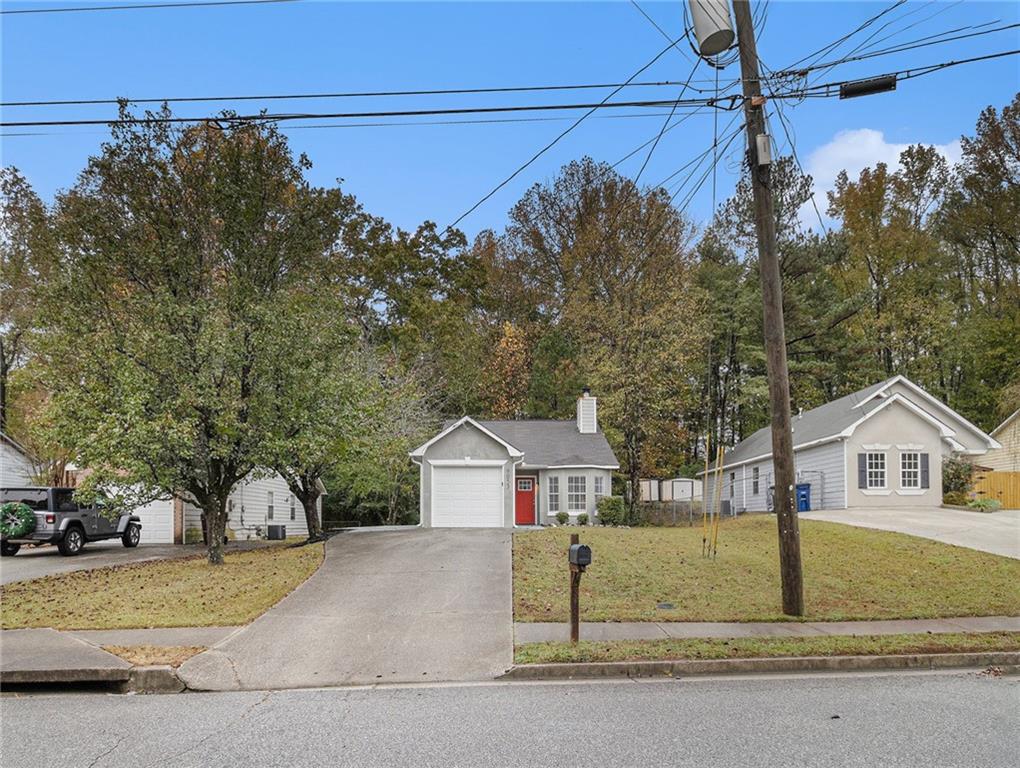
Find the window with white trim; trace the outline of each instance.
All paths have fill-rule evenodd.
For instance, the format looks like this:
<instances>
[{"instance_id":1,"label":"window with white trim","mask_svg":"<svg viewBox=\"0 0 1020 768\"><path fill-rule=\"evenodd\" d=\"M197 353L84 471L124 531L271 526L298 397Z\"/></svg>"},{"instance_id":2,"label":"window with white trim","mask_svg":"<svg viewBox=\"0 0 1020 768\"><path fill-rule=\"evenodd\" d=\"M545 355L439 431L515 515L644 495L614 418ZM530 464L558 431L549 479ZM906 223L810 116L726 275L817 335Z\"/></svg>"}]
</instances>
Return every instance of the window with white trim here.
<instances>
[{"instance_id":1,"label":"window with white trim","mask_svg":"<svg viewBox=\"0 0 1020 768\"><path fill-rule=\"evenodd\" d=\"M555 476L550 476L547 481L548 489L548 504L550 513L555 513L560 511L559 477Z\"/></svg>"},{"instance_id":2,"label":"window with white trim","mask_svg":"<svg viewBox=\"0 0 1020 768\"><path fill-rule=\"evenodd\" d=\"M759 467L754 467L752 471L752 495L759 495L759 480L760 472Z\"/></svg>"},{"instance_id":3,"label":"window with white trim","mask_svg":"<svg viewBox=\"0 0 1020 768\"><path fill-rule=\"evenodd\" d=\"M273 491L267 491L267 520L274 520L274 496Z\"/></svg>"},{"instance_id":4,"label":"window with white trim","mask_svg":"<svg viewBox=\"0 0 1020 768\"><path fill-rule=\"evenodd\" d=\"M296 520L296 498L292 493L290 496L290 518L292 521Z\"/></svg>"},{"instance_id":5,"label":"window with white trim","mask_svg":"<svg viewBox=\"0 0 1020 768\"><path fill-rule=\"evenodd\" d=\"M886 454L883 452L867 452L866 457L867 483L867 489L885 489L887 486L886 473Z\"/></svg>"},{"instance_id":6,"label":"window with white trim","mask_svg":"<svg viewBox=\"0 0 1020 768\"><path fill-rule=\"evenodd\" d=\"M736 476L734 471L730 473L729 491L729 495L731 498L734 497L735 491L735 480Z\"/></svg>"},{"instance_id":7,"label":"window with white trim","mask_svg":"<svg viewBox=\"0 0 1020 768\"><path fill-rule=\"evenodd\" d=\"M596 475L594 479L594 485L593 490L596 500L601 497L605 495L604 486L604 478L600 475Z\"/></svg>"},{"instance_id":8,"label":"window with white trim","mask_svg":"<svg viewBox=\"0 0 1020 768\"><path fill-rule=\"evenodd\" d=\"M920 452L902 452L900 455L900 487L904 489L919 489L921 486L920 469Z\"/></svg>"},{"instance_id":9,"label":"window with white trim","mask_svg":"<svg viewBox=\"0 0 1020 768\"><path fill-rule=\"evenodd\" d=\"M568 476L567 491L568 489L568 512L584 512L587 510L586 487L586 476Z\"/></svg>"}]
</instances>

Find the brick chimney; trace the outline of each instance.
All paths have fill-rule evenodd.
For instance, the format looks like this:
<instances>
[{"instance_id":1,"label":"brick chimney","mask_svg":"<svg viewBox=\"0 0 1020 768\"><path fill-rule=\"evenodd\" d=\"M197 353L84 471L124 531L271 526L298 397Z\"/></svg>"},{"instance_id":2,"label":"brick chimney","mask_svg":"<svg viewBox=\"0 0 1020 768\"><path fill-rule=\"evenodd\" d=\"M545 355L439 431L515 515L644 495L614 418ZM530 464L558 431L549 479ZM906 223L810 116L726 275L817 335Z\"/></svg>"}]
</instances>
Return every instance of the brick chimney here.
<instances>
[{"instance_id":1,"label":"brick chimney","mask_svg":"<svg viewBox=\"0 0 1020 768\"><path fill-rule=\"evenodd\" d=\"M597 432L597 399L591 396L589 387L584 387L582 393L577 402L577 427L579 432L583 434L592 434Z\"/></svg>"}]
</instances>

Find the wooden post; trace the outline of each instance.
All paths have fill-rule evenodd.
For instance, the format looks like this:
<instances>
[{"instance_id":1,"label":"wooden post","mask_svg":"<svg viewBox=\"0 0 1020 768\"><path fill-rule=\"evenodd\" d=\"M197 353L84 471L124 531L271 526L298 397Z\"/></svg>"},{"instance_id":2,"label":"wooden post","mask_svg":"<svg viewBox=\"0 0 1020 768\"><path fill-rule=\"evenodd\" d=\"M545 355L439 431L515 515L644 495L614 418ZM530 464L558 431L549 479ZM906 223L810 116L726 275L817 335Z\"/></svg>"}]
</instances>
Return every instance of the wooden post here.
<instances>
[{"instance_id":1,"label":"wooden post","mask_svg":"<svg viewBox=\"0 0 1020 768\"><path fill-rule=\"evenodd\" d=\"M765 345L771 416L772 451L775 474L774 500L778 523L783 612L798 617L804 613L803 591L798 519L793 501L794 469L789 388L780 269L778 256L769 164L758 164L758 137L766 135L764 108L765 99L761 95L759 67L749 0L733 0L739 49L748 145L748 162L753 192L763 304Z\"/></svg>"},{"instance_id":2,"label":"wooden post","mask_svg":"<svg viewBox=\"0 0 1020 768\"><path fill-rule=\"evenodd\" d=\"M581 570L579 566L572 564L570 566L570 588L571 586L570 598L571 642L575 644L579 641L579 590L581 575ZM579 544L579 534L571 534L570 539L570 545Z\"/></svg>"}]
</instances>

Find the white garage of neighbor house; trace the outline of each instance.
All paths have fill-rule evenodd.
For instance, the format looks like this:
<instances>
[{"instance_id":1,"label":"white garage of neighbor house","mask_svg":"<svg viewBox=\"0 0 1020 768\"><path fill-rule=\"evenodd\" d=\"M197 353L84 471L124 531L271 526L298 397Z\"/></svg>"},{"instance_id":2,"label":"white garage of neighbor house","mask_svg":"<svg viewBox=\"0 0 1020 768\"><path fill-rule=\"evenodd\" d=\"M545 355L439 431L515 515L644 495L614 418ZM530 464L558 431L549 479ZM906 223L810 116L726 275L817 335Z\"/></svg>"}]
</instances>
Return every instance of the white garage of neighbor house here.
<instances>
[{"instance_id":1,"label":"white garage of neighbor house","mask_svg":"<svg viewBox=\"0 0 1020 768\"><path fill-rule=\"evenodd\" d=\"M905 377L897 376L795 416L792 421L798 510L935 506L942 504L942 463L945 456L975 457L1000 446L997 441ZM770 426L759 430L724 455L721 499L735 512L772 510L773 476ZM717 481L714 466L704 483L706 503L713 505Z\"/></svg>"},{"instance_id":2,"label":"white garage of neighbor house","mask_svg":"<svg viewBox=\"0 0 1020 768\"><path fill-rule=\"evenodd\" d=\"M236 540L266 538L268 525L284 525L288 536L307 536L307 527L303 508L299 500L292 495L282 475L274 474L256 479L253 475L241 481L232 490L228 504L228 536ZM202 509L180 498L176 497L157 500L135 510L142 523L142 543L202 543ZM321 496L318 503L318 512L321 521Z\"/></svg>"},{"instance_id":3,"label":"white garage of neighbor house","mask_svg":"<svg viewBox=\"0 0 1020 768\"><path fill-rule=\"evenodd\" d=\"M565 511L574 521L582 512L595 519L597 498L611 494L611 474L620 466L597 422L597 401L586 391L578 401L576 420L477 421L467 416L447 424L441 432L409 454L420 467L420 524L424 527L507 527L555 523L556 513Z\"/></svg>"},{"instance_id":4,"label":"white garage of neighbor house","mask_svg":"<svg viewBox=\"0 0 1020 768\"><path fill-rule=\"evenodd\" d=\"M36 470L27 451L14 440L0 431L0 487L22 487L36 485L33 481Z\"/></svg>"}]
</instances>

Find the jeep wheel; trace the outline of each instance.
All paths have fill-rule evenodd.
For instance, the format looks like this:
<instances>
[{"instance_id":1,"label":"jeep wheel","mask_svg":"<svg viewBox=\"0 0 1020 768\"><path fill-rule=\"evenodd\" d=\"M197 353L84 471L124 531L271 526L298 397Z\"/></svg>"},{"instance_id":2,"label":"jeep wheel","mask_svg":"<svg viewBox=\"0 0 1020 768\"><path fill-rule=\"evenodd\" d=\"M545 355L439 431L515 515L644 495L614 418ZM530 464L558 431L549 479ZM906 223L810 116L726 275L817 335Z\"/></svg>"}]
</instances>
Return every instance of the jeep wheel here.
<instances>
[{"instance_id":1,"label":"jeep wheel","mask_svg":"<svg viewBox=\"0 0 1020 768\"><path fill-rule=\"evenodd\" d=\"M136 547L139 544L141 528L137 523L130 523L122 535L122 542L125 548L130 548Z\"/></svg>"},{"instance_id":2,"label":"jeep wheel","mask_svg":"<svg viewBox=\"0 0 1020 768\"><path fill-rule=\"evenodd\" d=\"M14 556L19 550L21 545L17 543L7 542L0 542L0 556Z\"/></svg>"},{"instance_id":3,"label":"jeep wheel","mask_svg":"<svg viewBox=\"0 0 1020 768\"><path fill-rule=\"evenodd\" d=\"M85 543L85 538L83 530L78 526L71 526L66 531L64 535L58 544L58 548L61 554L65 556L74 556L80 553Z\"/></svg>"}]
</instances>

